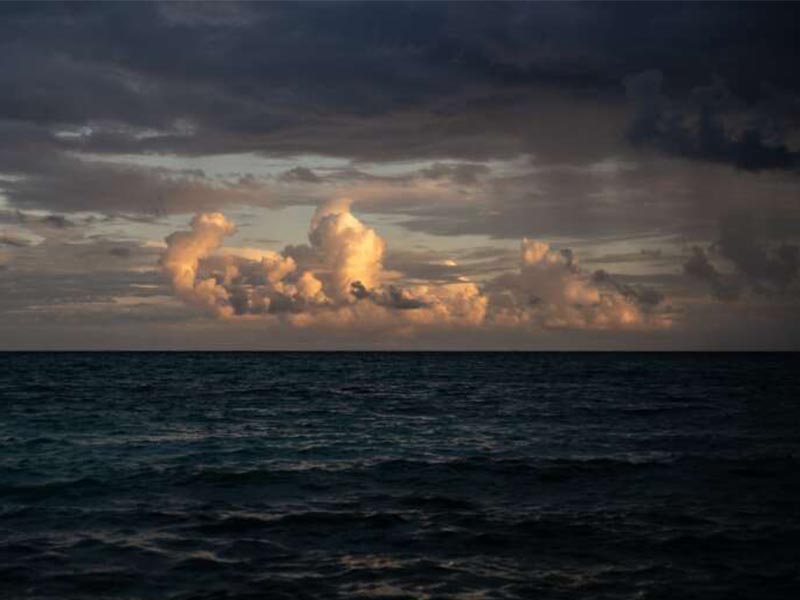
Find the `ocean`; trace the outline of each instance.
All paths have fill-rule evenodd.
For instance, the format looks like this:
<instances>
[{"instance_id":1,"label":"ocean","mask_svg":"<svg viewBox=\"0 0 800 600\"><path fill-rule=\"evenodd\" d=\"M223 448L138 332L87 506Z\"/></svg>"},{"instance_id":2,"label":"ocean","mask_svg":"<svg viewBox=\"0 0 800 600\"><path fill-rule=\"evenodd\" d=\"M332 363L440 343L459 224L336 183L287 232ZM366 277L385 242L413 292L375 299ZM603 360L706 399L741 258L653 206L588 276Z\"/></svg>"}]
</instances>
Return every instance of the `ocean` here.
<instances>
[{"instance_id":1,"label":"ocean","mask_svg":"<svg viewBox=\"0 0 800 600\"><path fill-rule=\"evenodd\" d=\"M504 353L1 353L0 358L0 597L6 600L29 598L199 599L410 598L428 599L643 598L800 598L800 359L792 354Z\"/></svg>"}]
</instances>

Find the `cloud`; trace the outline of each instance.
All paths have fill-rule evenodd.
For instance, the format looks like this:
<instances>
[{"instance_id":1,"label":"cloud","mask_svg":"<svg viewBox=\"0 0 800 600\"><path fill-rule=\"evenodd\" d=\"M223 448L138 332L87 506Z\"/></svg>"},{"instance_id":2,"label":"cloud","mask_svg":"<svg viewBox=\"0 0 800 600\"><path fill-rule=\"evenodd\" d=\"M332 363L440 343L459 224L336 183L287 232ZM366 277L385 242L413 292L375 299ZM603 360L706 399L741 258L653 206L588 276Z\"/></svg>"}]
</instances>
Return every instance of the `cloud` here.
<instances>
[{"instance_id":1,"label":"cloud","mask_svg":"<svg viewBox=\"0 0 800 600\"><path fill-rule=\"evenodd\" d=\"M686 275L700 281L706 282L709 286L713 296L718 299L730 301L739 299L741 292L741 283L735 278L723 276L710 261L705 251L700 246L693 246L691 250L691 255L686 261L683 266L683 270Z\"/></svg>"},{"instance_id":2,"label":"cloud","mask_svg":"<svg viewBox=\"0 0 800 600\"><path fill-rule=\"evenodd\" d=\"M663 77L661 71L651 70L624 78L624 82L628 98L634 103L635 114L627 134L634 144L653 146L667 153L697 159L728 163L747 170L778 169L792 169L800 165L800 153L790 149L785 142L787 125L776 120L777 114L759 114L755 108L747 108L742 101L733 96L724 81L716 79L710 85L697 87L691 91L689 99L683 106L676 106L662 93ZM746 122L737 124L743 117Z\"/></svg>"},{"instance_id":3,"label":"cloud","mask_svg":"<svg viewBox=\"0 0 800 600\"><path fill-rule=\"evenodd\" d=\"M606 285L618 292L625 297L636 302L640 306L645 308L654 307L660 304L664 299L664 295L657 290L642 286L632 286L621 282L615 278L605 270L600 269L594 272L592 276L593 281L600 285Z\"/></svg>"},{"instance_id":4,"label":"cloud","mask_svg":"<svg viewBox=\"0 0 800 600\"><path fill-rule=\"evenodd\" d=\"M9 181L0 181L0 188L11 200L14 206L26 208L71 211L94 211L109 214L164 215L174 213L184 213L229 204L266 204L268 200L266 184L251 177L210 177L201 171L150 167L127 163L92 159L76 155L34 158L18 167L25 176ZM43 223L54 228L66 228L73 224L63 215L51 215L42 219ZM4 166L0 160L0 173Z\"/></svg>"},{"instance_id":5,"label":"cloud","mask_svg":"<svg viewBox=\"0 0 800 600\"><path fill-rule=\"evenodd\" d=\"M359 282L368 289L381 283L382 262L386 244L373 229L364 226L349 210L350 200L345 199L325 203L313 215L309 233L310 242L327 267L329 276L328 292L331 297L339 301L351 298L351 285L355 282Z\"/></svg>"},{"instance_id":6,"label":"cloud","mask_svg":"<svg viewBox=\"0 0 800 600\"><path fill-rule=\"evenodd\" d=\"M49 229L63 230L76 227L76 223L63 215L55 214L38 215L18 210L9 211L7 210L0 210L0 222L12 223L22 225L30 229L34 229L38 231Z\"/></svg>"},{"instance_id":7,"label":"cloud","mask_svg":"<svg viewBox=\"0 0 800 600\"><path fill-rule=\"evenodd\" d=\"M61 215L49 215L42 218L41 222L46 225L58 229L62 229L70 227L74 227L75 224L65 217Z\"/></svg>"},{"instance_id":8,"label":"cloud","mask_svg":"<svg viewBox=\"0 0 800 600\"><path fill-rule=\"evenodd\" d=\"M323 204L314 212L309 231L310 246L287 246L283 253L222 247L222 239L236 230L221 213L201 214L193 219L191 231L174 233L167 238L167 249L161 263L178 297L212 315L224 318L258 315L283 319L297 327L352 328L359 331L381 329L410 334L420 328L489 328L521 325L533 328L595 328L600 329L666 327L669 319L655 309L662 297L654 291L617 283L608 273L599 278L582 273L571 250L554 251L546 243L525 239L522 243L518 273L499 276L484 287L467 280L436 283L415 283L396 281L398 274L384 270L383 259L386 247L384 240L352 214L349 200L337 199Z\"/></svg>"},{"instance_id":9,"label":"cloud","mask_svg":"<svg viewBox=\"0 0 800 600\"><path fill-rule=\"evenodd\" d=\"M492 284L492 307L495 320L506 325L529 325L550 328L620 329L631 328L661 328L670 326L670 316L650 309L660 302L660 298L618 285L601 286L614 278L606 274L593 276L583 273L571 251L555 251L547 243L523 238L520 247L520 273L501 275Z\"/></svg>"},{"instance_id":10,"label":"cloud","mask_svg":"<svg viewBox=\"0 0 800 600\"><path fill-rule=\"evenodd\" d=\"M798 246L786 243L774 244L770 247L760 240L756 222L750 215L729 215L721 222L719 236L716 246L721 256L729 260L748 281L755 290L761 293L784 293L792 283L796 281L800 272L800 255Z\"/></svg>"},{"instance_id":11,"label":"cloud","mask_svg":"<svg viewBox=\"0 0 800 600\"><path fill-rule=\"evenodd\" d=\"M697 245L692 248L692 254L684 264L684 272L691 277L708 283L714 297L721 300L738 300L746 289L760 296L775 297L792 300L792 293L800 280L800 247L784 242L770 242L764 239L763 221L750 214L730 214L720 222L717 238L709 248L734 269L731 273L723 274L712 264L706 251Z\"/></svg>"},{"instance_id":12,"label":"cloud","mask_svg":"<svg viewBox=\"0 0 800 600\"><path fill-rule=\"evenodd\" d=\"M67 318L85 326L100 319L113 320L112 314L124 319L135 318L139 310L132 304L123 304L122 298L140 298L143 302L156 298L162 303L180 304L169 298L169 286L163 284L154 264L162 250L131 239L111 239L94 231L97 224L76 220L74 226L58 230L41 223L40 215L26 214L24 224L15 219L20 226L20 237L28 242L22 245L0 246L0 254L9 249L1 261L7 269L0 275L0 318L10 330L16 328L18 338L24 338L27 327L38 323L41 327ZM140 319L140 328L155 326L167 314L176 315L166 307L163 312L147 312L153 319ZM95 306L92 319L80 321L80 307L85 304ZM124 261L110 253L115 249L128 251L129 255ZM80 345L81 335L77 331L71 339L73 346ZM99 314L103 305L110 311L105 315ZM7 215L17 219L16 214Z\"/></svg>"},{"instance_id":13,"label":"cloud","mask_svg":"<svg viewBox=\"0 0 800 600\"><path fill-rule=\"evenodd\" d=\"M439 179L446 178L451 180L455 183L465 185L472 185L478 182L480 178L488 175L491 171L489 166L482 164L465 163L455 164L441 163L437 162L428 167L421 170L420 174L424 177L432 179Z\"/></svg>"},{"instance_id":14,"label":"cloud","mask_svg":"<svg viewBox=\"0 0 800 600\"><path fill-rule=\"evenodd\" d=\"M664 82L633 94L648 124L667 122L673 112L691 120L708 113L706 132L716 132L743 103L765 147L780 147L779 136L791 137L799 87L796 76L797 6L652 6L640 11L629 5L411 4L344 4L312 9L308 6L233 4L217 10L198 5L169 9L155 5L6 7L1 25L0 82L16 93L0 99L0 171L21 178L0 184L11 206L66 212L85 210L128 215L191 214L242 205L317 204L323 197L346 195L390 213L405 215L403 227L433 235L485 234L495 238L586 236L658 229L683 229L715 218L702 213L734 196L715 186L739 188L746 201L761 204L798 191L764 176L759 181L710 174L683 163L644 169L622 134L631 112L620 82L627 74L658 68ZM270 182L132 165L133 160L190 161L234 152L286 162ZM375 180L372 165L407 159L418 165L412 182ZM533 168L522 177L495 171L493 161L529 157ZM713 135L702 135L703 142L684 144L721 157L717 165L728 165L727 150L714 150ZM616 160L634 162L633 168L613 174L591 171L591 166ZM319 167L318 156L342 158L350 174ZM649 131L648 144L658 147L675 132L668 127L667 134ZM726 96L716 86L703 93L715 73L730 86ZM738 42L746 35L761 41L755 48ZM756 167L764 158L745 159ZM726 133L722 141L743 139Z\"/></svg>"},{"instance_id":15,"label":"cloud","mask_svg":"<svg viewBox=\"0 0 800 600\"><path fill-rule=\"evenodd\" d=\"M130 248L126 247L114 247L109 250L109 254L121 258L127 258L132 256L132 252Z\"/></svg>"},{"instance_id":16,"label":"cloud","mask_svg":"<svg viewBox=\"0 0 800 600\"><path fill-rule=\"evenodd\" d=\"M423 308L429 306L424 300L415 297L405 290L392 285L380 290L369 290L359 281L355 281L351 287L351 292L354 297L359 300L368 299L378 305L403 310L409 310Z\"/></svg>"},{"instance_id":17,"label":"cloud","mask_svg":"<svg viewBox=\"0 0 800 600\"><path fill-rule=\"evenodd\" d=\"M747 100L766 121L784 121L780 115L796 109L797 7L789 5L651 6L642 11L627 5L425 4L331 4L320 7L268 3L210 8L198 3L176 8L145 4L72 7L8 5L0 23L0 86L16 91L1 98L0 172L24 173L26 181L9 188L8 196L20 206L49 206L57 211L109 207L122 213L166 198L168 212L208 210L222 206L203 199L211 193L243 199L242 194L189 180L172 185L155 175L93 169L67 159L76 154L174 154L185 156L251 152L275 158L313 154L369 161L433 159L439 163L429 174L468 184L483 175L462 165L443 172L454 159L485 160L531 155L539 161L586 163L618 154L626 113L620 79L653 67L664 73L674 97L687 98L714 74L737 85L730 95ZM781 161L762 152L776 147L765 121L751 127L762 137L741 137L743 162L756 168ZM306 166L287 172L288 179L310 182L320 174ZM686 113L694 115L710 102L700 97ZM716 131L716 108L711 108L708 131ZM648 121L660 121L665 109L648 114ZM756 45L740 43L744 37L760 40Z\"/></svg>"},{"instance_id":18,"label":"cloud","mask_svg":"<svg viewBox=\"0 0 800 600\"><path fill-rule=\"evenodd\" d=\"M220 248L223 238L235 232L235 226L220 213L202 213L192 220L192 231L174 233L166 239L167 247L162 266L171 279L176 295L216 316L231 317L235 315L298 312L313 306L342 305L357 301L350 291L355 282L372 287L381 284L384 242L375 232L356 219L349 210L349 200L336 200L320 206L314 214L309 232L310 248L302 252L299 247L287 247L282 254L269 250ZM319 273L307 269L298 272L298 264L292 254L305 263L320 264Z\"/></svg>"},{"instance_id":19,"label":"cloud","mask_svg":"<svg viewBox=\"0 0 800 600\"><path fill-rule=\"evenodd\" d=\"M27 239L17 235L13 233L0 232L0 246L5 246L21 248L29 246L32 243Z\"/></svg>"},{"instance_id":20,"label":"cloud","mask_svg":"<svg viewBox=\"0 0 800 600\"><path fill-rule=\"evenodd\" d=\"M692 254L683 265L683 272L690 277L707 283L711 290L711 294L718 300L738 300L742 293L742 283L736 275L722 275L712 263L704 250L698 246L692 246Z\"/></svg>"},{"instance_id":21,"label":"cloud","mask_svg":"<svg viewBox=\"0 0 800 600\"><path fill-rule=\"evenodd\" d=\"M166 238L167 249L162 259L162 267L169 276L176 295L185 301L217 316L228 317L233 315L229 291L211 278L198 278L198 270L201 259L205 258L222 244L222 238L235 232L235 227L222 213L204 213L198 215L191 221L191 232L176 232Z\"/></svg>"},{"instance_id":22,"label":"cloud","mask_svg":"<svg viewBox=\"0 0 800 600\"><path fill-rule=\"evenodd\" d=\"M312 170L306 167L299 166L291 169L281 174L279 178L282 181L293 183L297 182L304 183L319 183L324 180Z\"/></svg>"}]
</instances>

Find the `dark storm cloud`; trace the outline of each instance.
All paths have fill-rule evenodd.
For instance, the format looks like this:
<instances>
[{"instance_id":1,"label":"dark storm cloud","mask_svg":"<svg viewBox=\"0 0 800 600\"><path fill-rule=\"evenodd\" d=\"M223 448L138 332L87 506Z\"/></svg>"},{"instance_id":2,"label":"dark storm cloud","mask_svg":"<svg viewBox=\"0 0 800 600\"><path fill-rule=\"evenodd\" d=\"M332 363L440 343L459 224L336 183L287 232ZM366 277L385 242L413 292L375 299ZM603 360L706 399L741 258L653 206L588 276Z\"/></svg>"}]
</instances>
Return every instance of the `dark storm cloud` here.
<instances>
[{"instance_id":1,"label":"dark storm cloud","mask_svg":"<svg viewBox=\"0 0 800 600\"><path fill-rule=\"evenodd\" d=\"M279 153L310 152L355 156L374 131L388 133L402 141L412 132L426 143L413 143L413 151L432 145L431 155L477 156L479 142L463 143L479 131L496 151L532 146L517 134L522 121L498 122L487 132L485 119L459 119L448 125L450 144L440 142L443 131L418 126L426 116L479 115L523 106L531 88L565 90L587 97L619 97L621 80L628 74L657 67L678 90L689 90L707 81L711 73L738 84L736 93L754 101L765 81L791 95L798 91L795 67L798 8L791 6L689 4L397 3L243 4L100 4L67 3L63 4L4 4L0 33L0 84L16 91L0 98L0 113L7 119L55 127L97 125L93 133L72 142L90 150L148 149L199 152L255 150ZM400 156L411 149L384 141L382 145L367 143L372 156ZM529 119L537 118L533 108L524 109ZM493 141L488 133L508 139Z\"/></svg>"},{"instance_id":2,"label":"dark storm cloud","mask_svg":"<svg viewBox=\"0 0 800 600\"><path fill-rule=\"evenodd\" d=\"M797 279L800 266L798 246L792 244L782 243L769 247L768 242L760 238L758 220L749 215L732 215L722 221L720 227L719 238L716 245L721 255L732 263L740 273L744 275L756 290L764 292L768 291L785 292L789 285Z\"/></svg>"},{"instance_id":3,"label":"dark storm cloud","mask_svg":"<svg viewBox=\"0 0 800 600\"><path fill-rule=\"evenodd\" d=\"M742 289L740 281L734 276L724 277L710 261L706 252L698 246L694 246L691 250L692 254L683 265L684 274L708 284L714 298L721 300L736 300L740 297Z\"/></svg>"},{"instance_id":4,"label":"dark storm cloud","mask_svg":"<svg viewBox=\"0 0 800 600\"><path fill-rule=\"evenodd\" d=\"M717 278L719 274L716 268L711 264L705 251L696 245L691 248L692 253L689 259L685 262L683 267L686 274L699 279L711 281Z\"/></svg>"},{"instance_id":5,"label":"dark storm cloud","mask_svg":"<svg viewBox=\"0 0 800 600\"><path fill-rule=\"evenodd\" d=\"M160 168L82 160L64 154L52 160L44 160L32 164L30 175L10 181L0 181L0 189L10 197L15 205L26 208L57 208L68 211L99 211L107 214L130 213L142 215L159 216L171 213L211 209L234 202L260 204L265 203L265 194L258 181L246 178L222 179L211 178L193 170L178 171ZM65 217L47 217L47 222L54 227L70 226Z\"/></svg>"},{"instance_id":6,"label":"dark storm cloud","mask_svg":"<svg viewBox=\"0 0 800 600\"><path fill-rule=\"evenodd\" d=\"M628 131L629 138L636 144L652 145L666 152L691 158L729 163L741 168L750 170L795 168L800 162L800 153L791 150L785 143L787 124L781 117L795 118L797 114L785 115L764 113L757 107L747 107L743 101L733 96L724 81L717 79L712 84L694 89L684 107L674 105L662 93L663 78L659 71L648 71L625 79L627 94L634 104L636 113ZM743 126L725 123L738 117L747 121Z\"/></svg>"},{"instance_id":7,"label":"dark storm cloud","mask_svg":"<svg viewBox=\"0 0 800 600\"><path fill-rule=\"evenodd\" d=\"M578 3L200 3L5 3L0 6L0 85L11 92L0 95L0 172L22 177L0 185L13 205L61 210L97 210L114 213L160 214L218 207L231 202L263 202L263 195L240 183L220 184L202 176L81 160L69 152L106 153L172 152L190 155L253 152L271 155L323 154L359 160L432 159L439 162L423 170L420 176L474 187L489 176L481 161L530 155L539 163L586 164L625 152L625 125L629 121L622 82L627 77L636 102L635 139L684 157L732 162L753 169L792 166L795 154L780 140L798 120L800 84L795 75L800 8L791 5ZM487 191L491 210L467 206L439 216L436 207L413 214L408 227L435 233L488 233L500 238L529 233L533 221L541 231L577 232L612 225L618 228L630 209L592 202L586 180L566 174L525 193L495 187ZM666 109L704 117L702 135L664 126ZM759 120L734 139L720 129L723 118L734 107ZM286 183L314 183L327 176L302 165L283 174ZM652 68L663 74L664 85L648 87L630 76ZM716 79L728 82L722 103L717 88L701 91ZM356 181L359 170L335 174ZM643 212L631 221L652 220Z\"/></svg>"},{"instance_id":8,"label":"dark storm cloud","mask_svg":"<svg viewBox=\"0 0 800 600\"><path fill-rule=\"evenodd\" d=\"M692 255L684 264L684 271L687 275L708 283L713 295L720 300L737 300L745 287L762 296L783 296L790 294L800 275L800 248L794 244L772 240L766 237L766 229L763 220L748 214L735 214L728 216L720 222L717 238L710 248L720 259L725 259L733 268L733 273L722 274L713 263L705 250L696 246L692 248Z\"/></svg>"}]
</instances>

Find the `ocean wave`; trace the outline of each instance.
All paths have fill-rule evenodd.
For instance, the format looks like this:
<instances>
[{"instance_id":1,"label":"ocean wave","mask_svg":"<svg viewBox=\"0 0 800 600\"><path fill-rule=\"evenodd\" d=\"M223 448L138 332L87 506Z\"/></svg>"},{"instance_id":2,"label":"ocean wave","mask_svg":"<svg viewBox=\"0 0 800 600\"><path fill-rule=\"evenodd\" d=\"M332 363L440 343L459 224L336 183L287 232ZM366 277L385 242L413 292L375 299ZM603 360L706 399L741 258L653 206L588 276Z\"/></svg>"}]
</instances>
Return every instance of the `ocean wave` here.
<instances>
[{"instance_id":1,"label":"ocean wave","mask_svg":"<svg viewBox=\"0 0 800 600\"><path fill-rule=\"evenodd\" d=\"M492 354L424 355L188 355L2 356L0 419L0 597L10 600L308 598L528 599L533 598L798 598L800 587L794 556L800 533L800 406L795 399L800 371L783 359L670 356ZM768 364L770 377L756 377Z\"/></svg>"}]
</instances>

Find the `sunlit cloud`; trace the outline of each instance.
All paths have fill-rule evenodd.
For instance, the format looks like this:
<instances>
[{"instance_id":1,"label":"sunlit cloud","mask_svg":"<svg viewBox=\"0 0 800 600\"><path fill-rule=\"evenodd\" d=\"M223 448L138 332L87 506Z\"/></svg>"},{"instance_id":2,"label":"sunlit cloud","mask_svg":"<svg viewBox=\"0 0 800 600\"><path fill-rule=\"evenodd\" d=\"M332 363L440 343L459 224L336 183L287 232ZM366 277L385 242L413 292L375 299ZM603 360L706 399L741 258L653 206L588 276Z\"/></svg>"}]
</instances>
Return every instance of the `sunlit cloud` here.
<instances>
[{"instance_id":1,"label":"sunlit cloud","mask_svg":"<svg viewBox=\"0 0 800 600\"><path fill-rule=\"evenodd\" d=\"M382 265L387 245L375 229L366 226L351 211L350 199L334 199L318 207L311 220L307 245L287 246L282 253L254 248L224 247L223 240L234 233L237 227L221 213L199 213L191 222L191 231L179 231L168 236L161 266L178 298L207 314L224 319L249 318L281 319L295 326L350 327L357 329L390 329L412 334L416 328L469 327L589 328L606 329L668 327L671 320L656 307L658 300L645 308L636 296L582 271L570 250L555 251L545 242L522 239L518 272L494 278L483 285L467 280L444 283L407 283ZM454 261L446 261L448 266L458 266Z\"/></svg>"}]
</instances>

